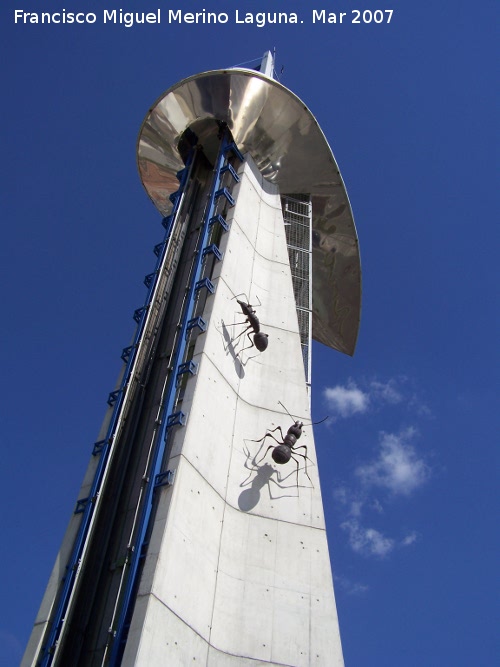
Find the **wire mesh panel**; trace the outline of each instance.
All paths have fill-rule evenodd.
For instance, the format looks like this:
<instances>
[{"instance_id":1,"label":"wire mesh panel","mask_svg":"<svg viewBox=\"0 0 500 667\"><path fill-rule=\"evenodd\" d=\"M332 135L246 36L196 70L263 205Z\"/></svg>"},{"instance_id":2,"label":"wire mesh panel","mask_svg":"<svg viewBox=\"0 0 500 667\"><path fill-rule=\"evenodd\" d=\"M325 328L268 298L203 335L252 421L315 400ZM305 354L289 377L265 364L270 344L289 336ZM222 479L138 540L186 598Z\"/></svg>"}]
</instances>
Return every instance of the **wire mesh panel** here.
<instances>
[{"instance_id":1,"label":"wire mesh panel","mask_svg":"<svg viewBox=\"0 0 500 667\"><path fill-rule=\"evenodd\" d=\"M293 286L296 304L300 336L306 377L306 381L310 383L310 366L312 305L311 296L311 235L312 209L309 195L298 195L282 196L282 207Z\"/></svg>"}]
</instances>

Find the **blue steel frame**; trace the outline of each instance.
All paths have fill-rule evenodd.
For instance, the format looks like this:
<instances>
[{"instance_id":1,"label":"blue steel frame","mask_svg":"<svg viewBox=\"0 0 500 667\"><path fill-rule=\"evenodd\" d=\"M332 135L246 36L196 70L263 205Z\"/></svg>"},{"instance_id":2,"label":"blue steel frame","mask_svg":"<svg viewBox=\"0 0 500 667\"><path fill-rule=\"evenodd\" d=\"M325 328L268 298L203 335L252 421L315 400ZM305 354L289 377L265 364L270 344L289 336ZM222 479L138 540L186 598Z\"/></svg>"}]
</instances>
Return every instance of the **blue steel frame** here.
<instances>
[{"instance_id":1,"label":"blue steel frame","mask_svg":"<svg viewBox=\"0 0 500 667\"><path fill-rule=\"evenodd\" d=\"M164 241L153 249L158 257L154 272L147 277L148 292L144 306L134 312L134 320L138 323L133 344L124 350L122 357L126 364L119 389L109 393L108 404L114 408L105 438L94 444L92 455L100 457L95 473L89 496L83 499L78 500L74 513L83 515L67 565L62 590L60 594L47 638L41 650L38 663L42 667L51 665L63 625L72 593L81 564L81 559L86 540L90 530L95 506L95 502L100 491L123 404L125 391L130 381L138 347L143 334L148 312L154 293L158 277L181 200L181 195L187 183L194 154L192 149L185 168L177 173L180 185L179 190L170 197L174 205L172 213L161 222L166 229Z\"/></svg>"},{"instance_id":2,"label":"blue steel frame","mask_svg":"<svg viewBox=\"0 0 500 667\"><path fill-rule=\"evenodd\" d=\"M204 260L207 254L213 253L218 260L222 258L220 251L214 244L207 246L218 198L224 195L230 206L234 205L234 200L226 188L220 188L223 176L228 171L239 180L233 169L228 169L228 154L232 153L242 160L244 159L230 137L228 130L224 128L216 164L214 169L215 175L202 225L192 273L186 296L186 303L179 327L178 343L173 353L171 365L172 370L169 378L161 420L161 427L155 445L149 482L146 488L145 498L130 566L129 573L110 657L110 667L118 667L121 662L134 607L134 595L138 585L140 561L143 557L146 537L153 509L154 491L158 486L156 481L161 478L161 469L166 448L169 429L176 425L185 424L185 415L181 412L172 413L175 406L178 377L184 365L184 359L187 349L190 330L195 326L206 325L201 317L193 318L197 292L204 282L201 278ZM209 280L206 285L209 291L212 284Z\"/></svg>"}]
</instances>

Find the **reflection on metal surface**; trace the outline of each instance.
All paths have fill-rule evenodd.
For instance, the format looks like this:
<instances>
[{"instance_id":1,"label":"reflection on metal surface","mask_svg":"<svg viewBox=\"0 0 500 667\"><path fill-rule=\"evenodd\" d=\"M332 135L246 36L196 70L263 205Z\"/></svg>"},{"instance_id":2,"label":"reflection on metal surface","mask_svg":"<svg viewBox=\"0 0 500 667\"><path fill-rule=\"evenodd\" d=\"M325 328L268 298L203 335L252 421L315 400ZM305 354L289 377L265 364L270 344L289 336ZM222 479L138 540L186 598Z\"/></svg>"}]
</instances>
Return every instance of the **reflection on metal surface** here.
<instances>
[{"instance_id":1,"label":"reflection on metal surface","mask_svg":"<svg viewBox=\"0 0 500 667\"><path fill-rule=\"evenodd\" d=\"M281 84L253 70L232 69L206 72L181 81L166 92L152 107L141 128L138 143L138 165L143 184L153 202L162 215L168 215L172 205L167 197L179 187L176 174L184 165L178 149L179 140L188 127L194 130L203 146L205 137L209 145L213 126L209 121L223 121L227 124L240 151L251 154L261 172L267 180L278 185L282 194L311 194L313 214L313 338L344 353L353 354L359 327L361 291L361 275L358 242L351 209L345 188L332 152L315 118L299 98ZM210 152L210 146L204 145L205 153Z\"/></svg>"}]
</instances>

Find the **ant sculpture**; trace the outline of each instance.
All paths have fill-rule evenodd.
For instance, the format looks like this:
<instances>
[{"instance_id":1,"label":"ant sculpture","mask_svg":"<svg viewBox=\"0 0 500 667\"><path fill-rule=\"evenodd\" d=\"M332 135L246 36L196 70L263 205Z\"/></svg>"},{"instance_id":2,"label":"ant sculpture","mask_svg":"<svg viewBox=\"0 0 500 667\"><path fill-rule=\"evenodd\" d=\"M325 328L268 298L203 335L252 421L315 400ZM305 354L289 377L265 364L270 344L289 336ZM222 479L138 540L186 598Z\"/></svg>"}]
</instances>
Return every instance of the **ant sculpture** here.
<instances>
[{"instance_id":1,"label":"ant sculpture","mask_svg":"<svg viewBox=\"0 0 500 667\"><path fill-rule=\"evenodd\" d=\"M279 400L279 403L285 410L290 417L294 420L294 424L288 428L286 435L284 435L280 425L273 429L267 431L263 438L256 440L252 440L252 442L262 442L268 437L273 438L278 444L269 446L261 460L262 462L271 448L272 450L271 456L276 463L281 465L287 463L292 459L297 463L297 487L298 485L299 460L294 457L299 456L304 459L305 467L304 471L312 485L312 481L307 471L307 446L303 445L296 446L297 441L299 440L302 434L303 422L296 420ZM282 440L281 442L272 434L279 429ZM321 423L327 419L326 417L318 422L312 422L311 425ZM298 453L297 449L305 449L305 454Z\"/></svg>"},{"instance_id":2,"label":"ant sculpture","mask_svg":"<svg viewBox=\"0 0 500 667\"><path fill-rule=\"evenodd\" d=\"M235 325L248 324L247 328L238 335L234 340L236 340L246 332L251 344L238 352L237 356L245 350L255 346L260 353L266 350L268 345L268 334L264 333L260 331L260 322L252 305L251 304L240 300L235 297L239 305L246 318L245 322L235 323ZM250 333L248 333L249 329L253 329L253 341ZM259 299L259 301L259 307L261 304Z\"/></svg>"}]
</instances>

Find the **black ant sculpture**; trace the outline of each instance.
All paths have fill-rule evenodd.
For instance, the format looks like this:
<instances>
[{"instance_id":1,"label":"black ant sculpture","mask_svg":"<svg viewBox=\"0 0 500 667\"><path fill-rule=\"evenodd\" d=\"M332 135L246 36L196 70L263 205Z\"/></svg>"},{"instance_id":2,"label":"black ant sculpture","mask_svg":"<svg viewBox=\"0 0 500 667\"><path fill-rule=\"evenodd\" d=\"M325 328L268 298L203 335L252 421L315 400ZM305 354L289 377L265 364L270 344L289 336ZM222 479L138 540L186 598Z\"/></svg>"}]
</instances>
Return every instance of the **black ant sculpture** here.
<instances>
[{"instance_id":1,"label":"black ant sculpture","mask_svg":"<svg viewBox=\"0 0 500 667\"><path fill-rule=\"evenodd\" d=\"M296 446L296 442L302 436L303 423L292 416L283 404L279 400L279 403L285 410L290 417L294 420L294 424L288 428L285 437L280 426L268 431L260 440L252 440L252 442L263 442L266 437L272 437L278 444L269 446L261 460L263 461L269 450L272 449L272 457L275 462L280 465L288 463L292 459L297 463L297 487L298 485L299 461L294 456L301 456L304 460L305 466L304 471L312 485L312 481L307 471L307 446L304 445ZM282 439L282 443L272 434L279 429ZM326 417L318 422L312 422L311 425L321 423L327 419ZM298 453L297 450L302 448L305 449L305 454Z\"/></svg>"},{"instance_id":2,"label":"black ant sculpture","mask_svg":"<svg viewBox=\"0 0 500 667\"><path fill-rule=\"evenodd\" d=\"M237 357L245 350L255 346L260 353L266 350L268 345L268 334L264 333L260 331L260 321L256 315L252 305L249 303L241 301L235 297L242 311L242 312L246 317L245 321L234 325L248 324L247 328L238 335L234 340L236 340L241 336L246 333L251 345L244 348L238 352ZM253 341L250 333L247 333L249 329L253 329ZM261 304L259 299L259 301L259 307Z\"/></svg>"}]
</instances>

